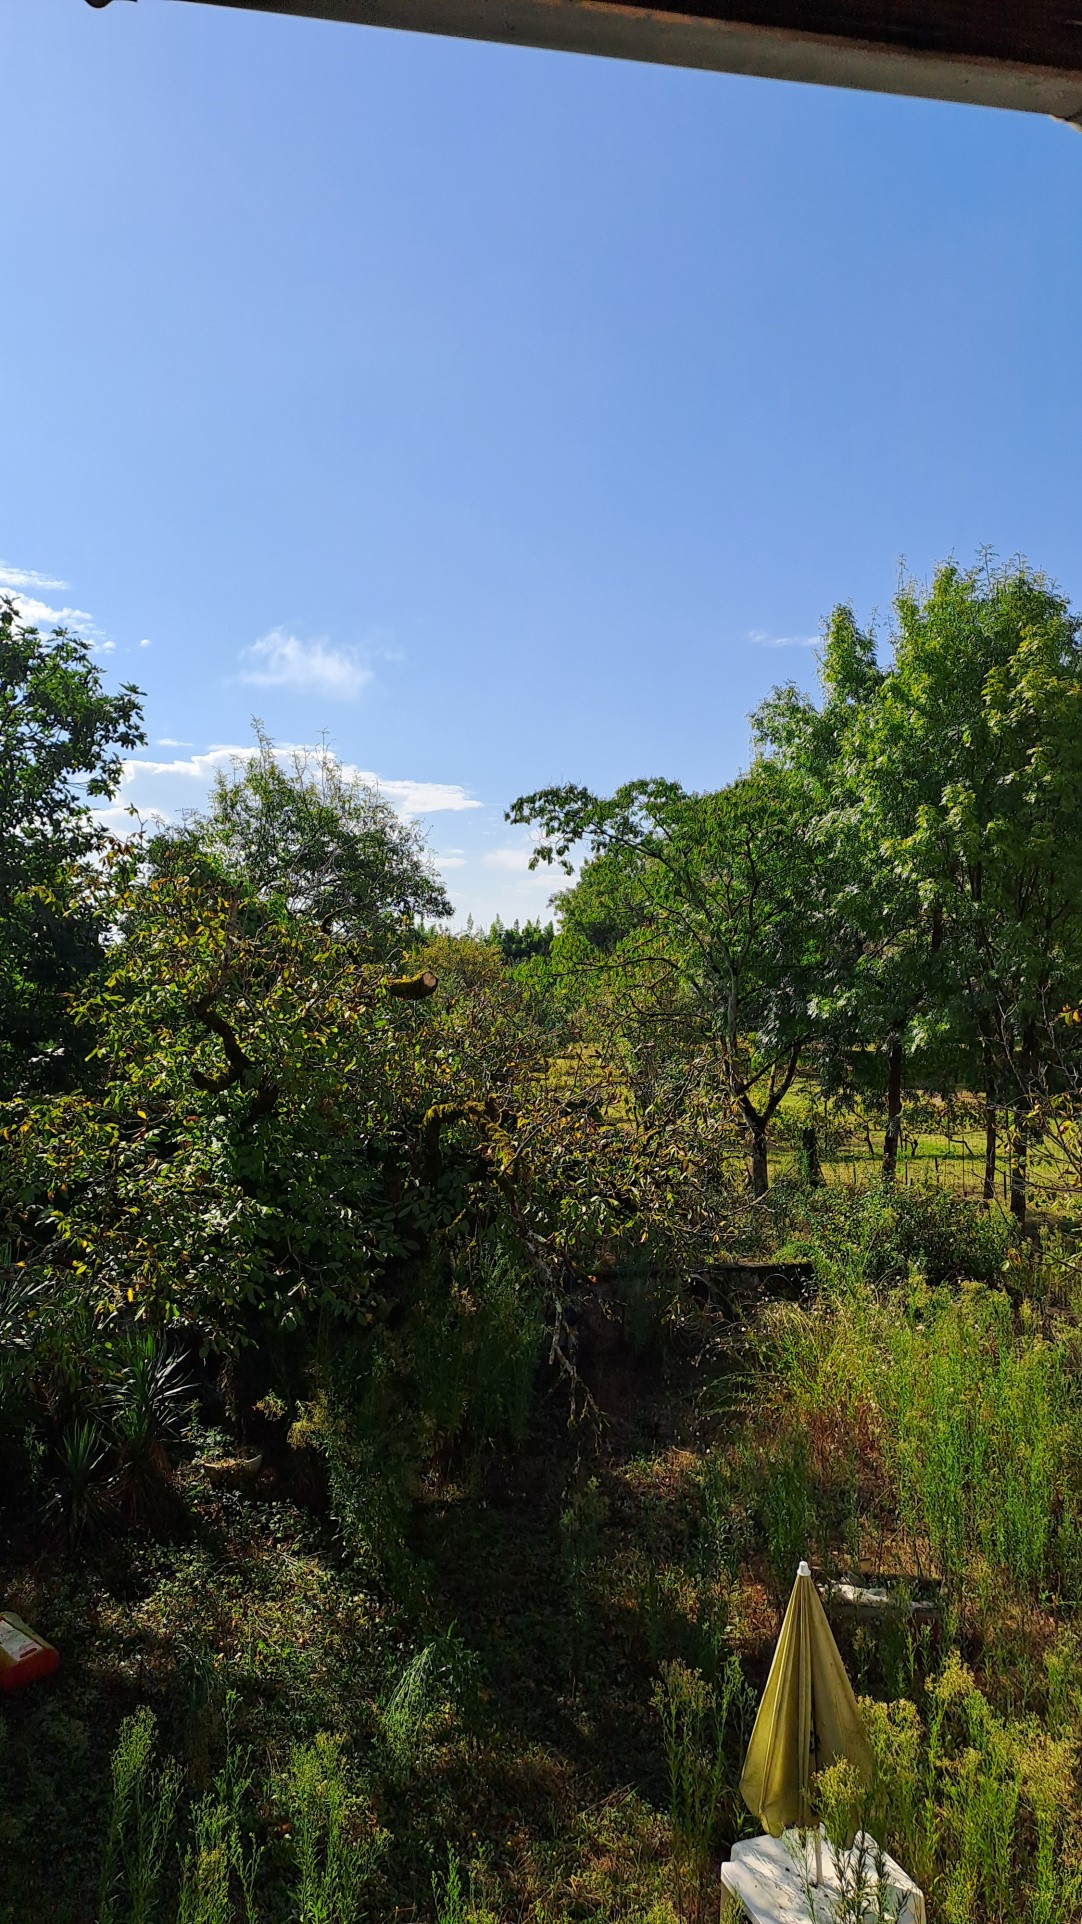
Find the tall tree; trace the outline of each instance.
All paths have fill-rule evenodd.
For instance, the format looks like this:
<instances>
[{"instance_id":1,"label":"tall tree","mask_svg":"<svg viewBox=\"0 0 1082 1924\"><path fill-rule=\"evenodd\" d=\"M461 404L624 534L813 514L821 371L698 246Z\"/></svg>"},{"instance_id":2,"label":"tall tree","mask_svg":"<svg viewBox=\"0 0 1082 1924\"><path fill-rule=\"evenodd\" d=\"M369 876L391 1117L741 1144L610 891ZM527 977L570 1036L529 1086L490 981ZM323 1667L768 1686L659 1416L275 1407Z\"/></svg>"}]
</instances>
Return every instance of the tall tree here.
<instances>
[{"instance_id":1,"label":"tall tree","mask_svg":"<svg viewBox=\"0 0 1082 1924\"><path fill-rule=\"evenodd\" d=\"M918 889L884 868L884 822L869 786L867 763L883 695L885 671L878 663L875 633L859 628L850 606L840 605L827 624L820 666L820 705L792 685L777 689L752 717L759 750L778 761L798 781L820 853L821 874L832 895L828 918L834 929L833 970L820 984L815 1002L818 1067L827 1089L851 1088L871 1055L881 1061L886 1115L882 1157L883 1179L894 1180L899 1145L906 1060L936 1005L933 978L937 939L927 927Z\"/></svg>"},{"instance_id":2,"label":"tall tree","mask_svg":"<svg viewBox=\"0 0 1082 1924\"><path fill-rule=\"evenodd\" d=\"M114 797L123 774L122 752L144 743L140 690L126 683L116 695L107 693L87 642L59 627L47 636L21 621L13 600L0 598L0 1092L65 1083L82 1053L67 1014L68 997L100 958L101 926L79 881L79 871L100 858L108 838L91 805Z\"/></svg>"},{"instance_id":3,"label":"tall tree","mask_svg":"<svg viewBox=\"0 0 1082 1924\"><path fill-rule=\"evenodd\" d=\"M208 811L188 816L179 838L196 844L229 875L245 881L262 899L279 898L291 913L365 944L373 956L388 957L414 941L418 921L446 919L453 911L419 826L401 819L377 788L349 770L327 751L294 752L288 767L258 721L255 752L228 771L219 770Z\"/></svg>"},{"instance_id":4,"label":"tall tree","mask_svg":"<svg viewBox=\"0 0 1082 1924\"><path fill-rule=\"evenodd\" d=\"M562 896L563 949L639 988L637 1012L640 1022L666 1022L704 1052L747 1136L752 1187L757 1196L766 1191L768 1128L792 1082L811 1027L809 1000L814 974L816 866L795 783L783 769L762 761L736 782L716 793L694 794L663 780L631 782L606 799L574 787L547 789L515 801L508 818L541 830L534 862L556 862L572 873L571 851L584 845L588 857L579 882Z\"/></svg>"},{"instance_id":5,"label":"tall tree","mask_svg":"<svg viewBox=\"0 0 1082 1924\"><path fill-rule=\"evenodd\" d=\"M949 966L983 1060L989 1109L1003 1103L1012 1112L1012 1212L1025 1217L1028 1124L1051 1015L1079 996L1082 975L1082 626L1061 593L1042 575L1019 563L961 571L951 563L939 569L928 592L908 584L896 599L897 631L892 670L886 681L868 776L890 825L889 859L941 921Z\"/></svg>"},{"instance_id":6,"label":"tall tree","mask_svg":"<svg viewBox=\"0 0 1082 1924\"><path fill-rule=\"evenodd\" d=\"M897 596L888 662L880 668L871 636L859 633L848 609L838 609L828 632L819 708L793 690L779 690L756 717L762 743L815 788L817 811L842 854L850 915L860 936L850 991L856 1045L877 1035L888 1056L888 1128L884 1167L890 1174L892 1121L900 1112L902 1061L913 1047L953 1056L958 1071L984 1084L987 1125L985 1195L993 1194L997 1110L1012 1113L1012 1209L1024 1217L1029 1115L1055 1011L1078 999L1082 956L1082 661L1079 620L1047 579L1017 561L1003 568L941 566L927 591L907 582Z\"/></svg>"}]
</instances>

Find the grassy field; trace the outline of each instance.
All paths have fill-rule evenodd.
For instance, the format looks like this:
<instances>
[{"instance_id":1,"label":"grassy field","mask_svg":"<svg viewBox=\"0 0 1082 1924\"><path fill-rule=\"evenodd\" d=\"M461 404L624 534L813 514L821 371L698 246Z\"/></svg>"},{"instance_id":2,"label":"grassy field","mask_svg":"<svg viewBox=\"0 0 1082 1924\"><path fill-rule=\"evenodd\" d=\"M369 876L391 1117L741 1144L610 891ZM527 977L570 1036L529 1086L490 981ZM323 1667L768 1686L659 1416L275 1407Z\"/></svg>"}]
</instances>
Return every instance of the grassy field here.
<instances>
[{"instance_id":1,"label":"grassy field","mask_svg":"<svg viewBox=\"0 0 1082 1924\"><path fill-rule=\"evenodd\" d=\"M900 1185L939 1186L962 1200L982 1200L986 1143L983 1114L977 1099L963 1094L949 1102L933 1096L909 1098L904 1107L896 1176ZM802 1126L815 1124L823 1177L827 1183L863 1188L879 1180L883 1149L883 1117L873 1107L824 1104L814 1077L800 1077L784 1099L773 1129L772 1160L775 1169L794 1170L799 1162L797 1144ZM1030 1149L1028 1170L1030 1197L1037 1210L1060 1217L1082 1216L1077 1186L1050 1141L1036 1141ZM1005 1210L1009 1204L1009 1155L1005 1119L1001 1117L996 1162L995 1205Z\"/></svg>"}]
</instances>

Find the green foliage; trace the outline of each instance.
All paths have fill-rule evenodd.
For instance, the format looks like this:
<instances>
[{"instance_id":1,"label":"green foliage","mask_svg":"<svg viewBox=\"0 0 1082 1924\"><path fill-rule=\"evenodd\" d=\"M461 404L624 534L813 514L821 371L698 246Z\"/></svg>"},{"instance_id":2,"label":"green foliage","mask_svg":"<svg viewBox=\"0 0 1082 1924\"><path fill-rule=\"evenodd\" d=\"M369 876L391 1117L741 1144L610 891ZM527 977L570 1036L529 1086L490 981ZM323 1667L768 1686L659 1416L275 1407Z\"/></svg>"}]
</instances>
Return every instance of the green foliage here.
<instances>
[{"instance_id":1,"label":"green foliage","mask_svg":"<svg viewBox=\"0 0 1082 1924\"><path fill-rule=\"evenodd\" d=\"M995 1712L955 1652L930 1684L926 1726L912 1703L878 1704L863 1698L861 1706L876 1762L876 1778L862 1817L918 1881L951 1924L961 1924L978 1915L998 1924L1021 1918L1067 1920L1077 1914L1082 1882L1073 1817L1075 1746L1049 1737L1033 1717L1007 1719Z\"/></svg>"},{"instance_id":2,"label":"green foliage","mask_svg":"<svg viewBox=\"0 0 1082 1924\"><path fill-rule=\"evenodd\" d=\"M73 1423L60 1438L58 1502L68 1540L74 1546L96 1522L102 1513L102 1472L106 1459L106 1450L99 1432L90 1420Z\"/></svg>"},{"instance_id":3,"label":"green foliage","mask_svg":"<svg viewBox=\"0 0 1082 1924\"><path fill-rule=\"evenodd\" d=\"M447 1873L442 1879L434 1872L432 1879L432 1890L435 1907L434 1924L498 1924L495 1915L477 1900L472 1872L464 1886L458 1859L449 1847Z\"/></svg>"},{"instance_id":4,"label":"green foliage","mask_svg":"<svg viewBox=\"0 0 1082 1924\"><path fill-rule=\"evenodd\" d=\"M522 927L517 919L509 928L497 917L484 939L499 948L505 964L513 967L537 957L545 958L549 955L554 941L554 928L551 921L543 927L537 920L529 920Z\"/></svg>"},{"instance_id":5,"label":"green foliage","mask_svg":"<svg viewBox=\"0 0 1082 1924\"><path fill-rule=\"evenodd\" d=\"M959 1205L953 1194L930 1185L904 1187L876 1182L855 1194L825 1186L813 1190L778 1184L771 1200L784 1259L812 1258L822 1285L833 1292L842 1284L894 1285L916 1274L932 1285L965 1280L996 1283L1004 1272L1010 1240L1001 1215Z\"/></svg>"},{"instance_id":6,"label":"green foliage","mask_svg":"<svg viewBox=\"0 0 1082 1924\"><path fill-rule=\"evenodd\" d=\"M766 1191L765 1132L790 1086L809 1030L809 1001L816 978L832 967L832 948L817 947L816 930L821 918L819 867L798 804L798 790L782 766L758 761L749 773L716 794L690 794L671 781L629 783L608 800L570 786L518 798L507 819L539 828L541 836L533 862L557 862L571 873L570 852L583 843L589 855L580 880L559 899L564 931L553 952L554 964L582 977L583 995L613 997L632 1048L656 1058L663 1040L670 1064L675 1044L683 1061L668 1079L686 1096L688 1056L722 1085L751 1142L753 1187Z\"/></svg>"},{"instance_id":7,"label":"green foliage","mask_svg":"<svg viewBox=\"0 0 1082 1924\"><path fill-rule=\"evenodd\" d=\"M837 608L826 635L819 708L792 687L776 691L755 716L757 741L800 784L833 873L851 962L816 994L824 1073L844 1085L869 1047L892 1058L897 1103L906 1059L934 1069L936 1082L983 1088L991 1101L1013 1106L1014 1213L1024 1215L1030 1111L1050 1077L1062 1079L1071 1041L1055 1026L1063 1006L1077 1003L1082 982L1082 820L1082 663L1078 619L1045 577L1016 560L1004 567L941 565L926 591L907 581L897 594L890 660L880 666L874 636L860 632L848 607ZM889 1127L883 1169L893 1172L898 1134Z\"/></svg>"},{"instance_id":8,"label":"green foliage","mask_svg":"<svg viewBox=\"0 0 1082 1924\"><path fill-rule=\"evenodd\" d=\"M380 1716L383 1733L396 1766L404 1769L414 1764L439 1723L454 1718L468 1731L476 1728L478 1705L478 1663L475 1655L454 1633L453 1627L424 1646L406 1665L391 1690Z\"/></svg>"},{"instance_id":9,"label":"green foliage","mask_svg":"<svg viewBox=\"0 0 1082 1924\"><path fill-rule=\"evenodd\" d=\"M60 628L47 637L19 621L14 601L0 596L0 1098L20 1089L70 1085L84 1058L67 1017L66 1000L100 961L103 920L78 879L109 840L91 815L90 802L113 797L122 774L121 753L144 742L140 691L127 683L117 695L107 695L88 643Z\"/></svg>"},{"instance_id":10,"label":"green foliage","mask_svg":"<svg viewBox=\"0 0 1082 1924\"><path fill-rule=\"evenodd\" d=\"M99 1898L99 1924L150 1924L162 1915L167 1854L172 1844L179 1782L174 1769L158 1766L156 1756L156 1719L145 1706L123 1722L112 1760L112 1801Z\"/></svg>"},{"instance_id":11,"label":"green foliage","mask_svg":"<svg viewBox=\"0 0 1082 1924\"><path fill-rule=\"evenodd\" d=\"M676 1853L691 1886L699 1898L723 1813L723 1800L730 1804L742 1761L742 1744L750 1731L749 1692L742 1675L738 1657L731 1655L715 1690L700 1673L677 1661L663 1664L652 1700L661 1725L668 1779L670 1816ZM731 1745L727 1748L730 1723L734 1726Z\"/></svg>"},{"instance_id":12,"label":"green foliage","mask_svg":"<svg viewBox=\"0 0 1082 1924\"><path fill-rule=\"evenodd\" d=\"M386 1840L381 1833L363 1830L356 1796L351 1789L339 1740L321 1734L311 1746L297 1748L293 1754L287 1790L297 1876L297 1924L354 1924L360 1914L364 1887Z\"/></svg>"},{"instance_id":13,"label":"green foliage","mask_svg":"<svg viewBox=\"0 0 1082 1924\"><path fill-rule=\"evenodd\" d=\"M814 1504L807 1447L802 1431L794 1428L781 1433L761 1466L762 1490L760 1506L768 1562L775 1595L780 1602L788 1597L798 1565L808 1553L814 1526Z\"/></svg>"},{"instance_id":14,"label":"green foliage","mask_svg":"<svg viewBox=\"0 0 1082 1924\"><path fill-rule=\"evenodd\" d=\"M344 768L329 751L293 751L289 768L257 720L255 750L236 760L231 773L218 770L210 808L204 816L189 814L182 829L156 841L151 856L171 867L176 861L176 842L190 855L201 854L229 881L252 891L259 899L280 901L290 913L363 944L369 954L387 959L408 947L418 920L446 918L453 913L417 825L403 822L375 787Z\"/></svg>"},{"instance_id":15,"label":"green foliage","mask_svg":"<svg viewBox=\"0 0 1082 1924\"><path fill-rule=\"evenodd\" d=\"M1017 1321L1006 1293L971 1285L959 1296L921 1286L907 1302L876 1297L864 1288L805 1312L790 1307L772 1319L768 1353L789 1407L855 1441L871 1434L897 1515L918 1553L926 1546L935 1569L956 1591L982 1558L1015 1589L1033 1597L1060 1585L1073 1595L1076 1497L1062 1501L1063 1477L1073 1462L1071 1439L1079 1408L1079 1386L1071 1332L1047 1335L1031 1314Z\"/></svg>"}]
</instances>

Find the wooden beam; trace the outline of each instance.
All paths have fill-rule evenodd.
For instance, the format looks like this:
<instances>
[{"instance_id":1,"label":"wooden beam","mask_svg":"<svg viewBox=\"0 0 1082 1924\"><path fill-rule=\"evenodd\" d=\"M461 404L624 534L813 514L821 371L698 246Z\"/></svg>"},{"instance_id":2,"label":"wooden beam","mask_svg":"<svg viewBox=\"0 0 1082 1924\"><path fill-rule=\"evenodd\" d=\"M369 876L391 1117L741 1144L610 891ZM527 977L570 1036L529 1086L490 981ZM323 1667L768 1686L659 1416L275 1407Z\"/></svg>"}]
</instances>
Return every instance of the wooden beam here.
<instances>
[{"instance_id":1,"label":"wooden beam","mask_svg":"<svg viewBox=\"0 0 1082 1924\"><path fill-rule=\"evenodd\" d=\"M679 10L641 0L209 0L213 4L774 78L1047 113L1082 125L1082 0L736 0L685 0Z\"/></svg>"}]
</instances>

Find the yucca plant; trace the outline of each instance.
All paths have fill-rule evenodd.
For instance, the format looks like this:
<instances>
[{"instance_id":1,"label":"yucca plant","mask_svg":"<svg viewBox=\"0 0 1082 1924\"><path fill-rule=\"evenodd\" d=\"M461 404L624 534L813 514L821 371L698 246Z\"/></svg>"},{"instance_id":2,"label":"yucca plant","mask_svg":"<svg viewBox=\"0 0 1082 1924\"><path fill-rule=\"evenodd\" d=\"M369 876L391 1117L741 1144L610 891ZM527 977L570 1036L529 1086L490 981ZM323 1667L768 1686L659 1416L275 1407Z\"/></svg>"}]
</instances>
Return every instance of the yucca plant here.
<instances>
[{"instance_id":1,"label":"yucca plant","mask_svg":"<svg viewBox=\"0 0 1082 1924\"><path fill-rule=\"evenodd\" d=\"M132 1522L144 1521L160 1513L168 1501L170 1467L165 1444L179 1431L192 1389L181 1358L167 1355L154 1331L142 1331L129 1334L109 1399L111 1425L119 1459L118 1493L122 1508Z\"/></svg>"},{"instance_id":2,"label":"yucca plant","mask_svg":"<svg viewBox=\"0 0 1082 1924\"><path fill-rule=\"evenodd\" d=\"M11 1263L10 1248L0 1245L0 1352L29 1348L33 1310L44 1289L44 1283L24 1265Z\"/></svg>"},{"instance_id":3,"label":"yucca plant","mask_svg":"<svg viewBox=\"0 0 1082 1924\"><path fill-rule=\"evenodd\" d=\"M107 1457L107 1451L99 1430L92 1421L84 1420L71 1424L61 1438L59 1450L60 1482L52 1507L60 1513L69 1543L74 1545L101 1520L104 1496L102 1473Z\"/></svg>"}]
</instances>

